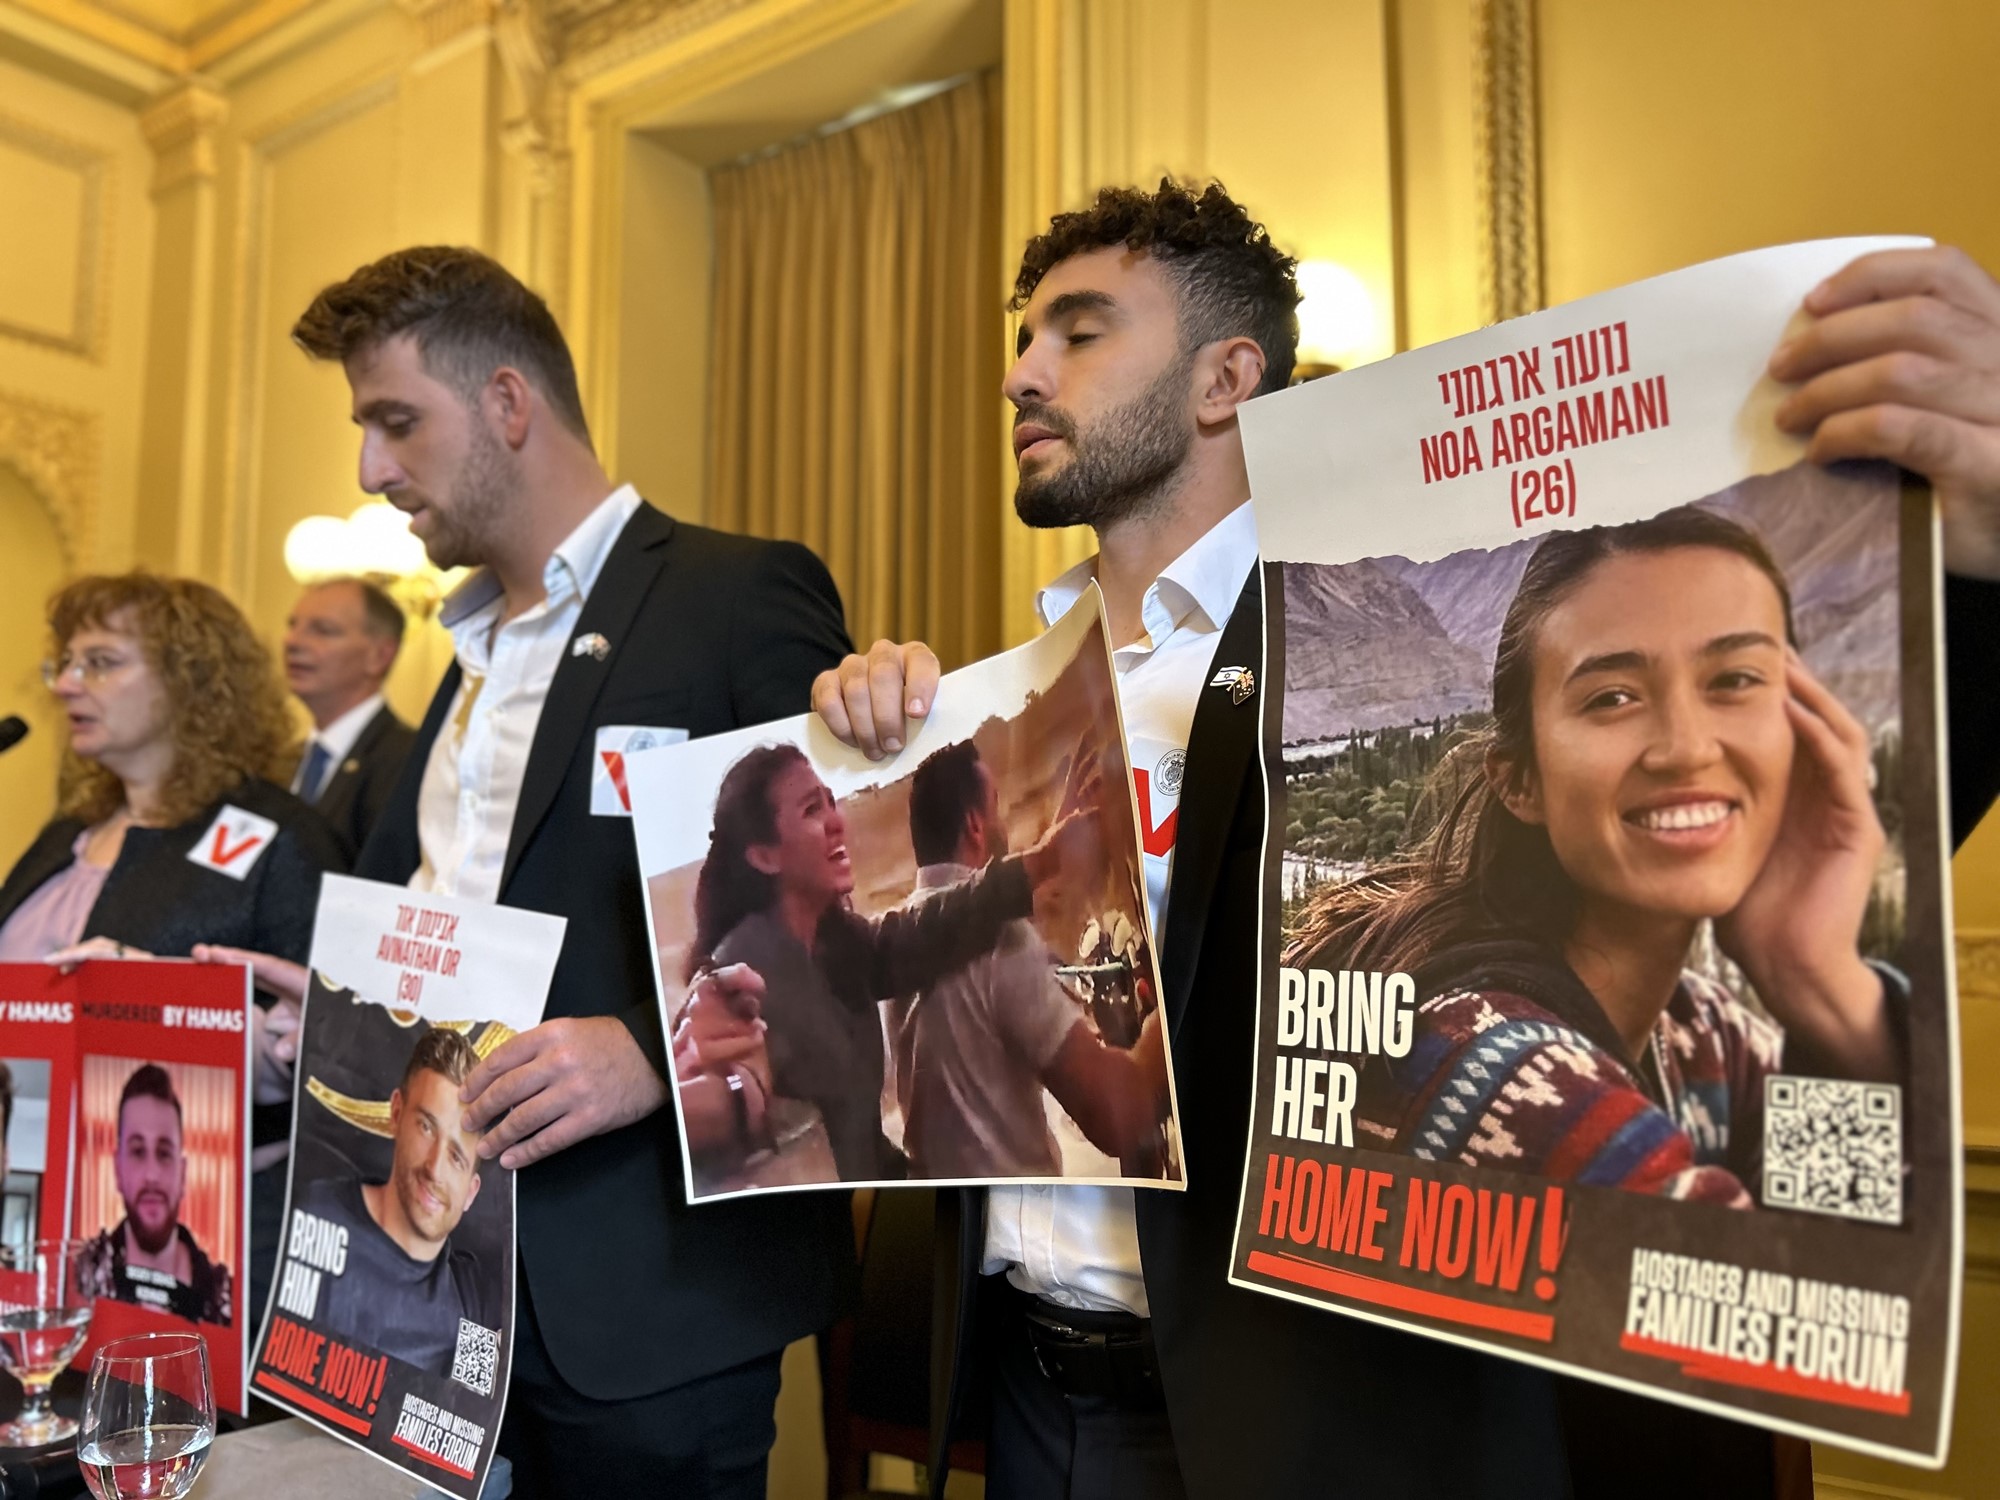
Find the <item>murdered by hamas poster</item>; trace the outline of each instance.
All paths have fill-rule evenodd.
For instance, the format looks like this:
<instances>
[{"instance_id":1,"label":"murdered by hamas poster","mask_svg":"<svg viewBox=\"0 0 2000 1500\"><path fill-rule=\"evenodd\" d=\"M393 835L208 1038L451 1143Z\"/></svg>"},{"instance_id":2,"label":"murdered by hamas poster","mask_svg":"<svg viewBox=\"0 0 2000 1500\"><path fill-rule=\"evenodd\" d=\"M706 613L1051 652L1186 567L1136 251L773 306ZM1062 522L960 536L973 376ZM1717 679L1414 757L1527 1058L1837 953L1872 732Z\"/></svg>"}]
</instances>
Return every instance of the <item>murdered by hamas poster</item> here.
<instances>
[{"instance_id":1,"label":"murdered by hamas poster","mask_svg":"<svg viewBox=\"0 0 2000 1500\"><path fill-rule=\"evenodd\" d=\"M1531 316L1253 403L1243 418L1266 579L1264 770L1269 793L1254 1102L1232 1273L1235 1283L1770 1427L1913 1463L1942 1464L1953 1399L1961 1234L1955 1010L1949 952L1936 526L1928 490L1886 466L1815 467L1772 420L1784 393L1764 372L1808 289L1880 240L1800 244L1721 260Z\"/></svg>"},{"instance_id":2,"label":"murdered by hamas poster","mask_svg":"<svg viewBox=\"0 0 2000 1500\"><path fill-rule=\"evenodd\" d=\"M312 946L309 989L302 1017L284 1237L251 1377L256 1392L444 1492L470 1500L478 1494L495 1451L511 1365L515 1302L515 1174L481 1157L458 1096L465 1077L499 1046L540 1021L565 925L560 918L332 875L324 879Z\"/></svg>"}]
</instances>

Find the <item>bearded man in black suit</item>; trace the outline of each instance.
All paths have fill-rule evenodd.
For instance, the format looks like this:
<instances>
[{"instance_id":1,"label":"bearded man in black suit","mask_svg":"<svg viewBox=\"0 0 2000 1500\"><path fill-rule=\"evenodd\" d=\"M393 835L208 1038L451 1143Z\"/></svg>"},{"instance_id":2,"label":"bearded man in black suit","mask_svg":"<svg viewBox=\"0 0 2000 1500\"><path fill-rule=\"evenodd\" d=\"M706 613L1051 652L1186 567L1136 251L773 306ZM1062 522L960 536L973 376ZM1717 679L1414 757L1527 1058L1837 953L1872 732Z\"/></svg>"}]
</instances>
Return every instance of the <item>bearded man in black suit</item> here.
<instances>
[{"instance_id":1,"label":"bearded man in black suit","mask_svg":"<svg viewBox=\"0 0 2000 1500\"><path fill-rule=\"evenodd\" d=\"M1292 263L1218 183L1192 190L1168 181L1155 192L1115 187L1030 241L1016 282L1017 358L1003 389L1016 409L1017 511L1030 526L1091 525L1101 551L1039 596L1045 620L1071 605L1092 577L1103 590L1134 764L1186 747L1170 886L1150 883L1186 1159L1187 1192L1137 1194L1069 1186L943 1192L933 1393L933 1494L942 1492L947 1440L984 1428L991 1499L1160 1500L1319 1494L1414 1497L1772 1496L1802 1445L1750 1427L1228 1285L1250 1103L1265 806L1256 761L1262 605L1237 407L1288 382L1296 338ZM1799 386L1776 414L1787 430L1812 434L1811 459L1886 458L1927 476L1943 512L1955 831L1962 838L2000 789L2000 630L2000 284L1956 250L1923 249L1864 256L1808 297L1811 324L1772 356L1771 374ZM835 734L873 754L898 748L936 699L939 663L922 643L880 644L815 683L815 706Z\"/></svg>"}]
</instances>

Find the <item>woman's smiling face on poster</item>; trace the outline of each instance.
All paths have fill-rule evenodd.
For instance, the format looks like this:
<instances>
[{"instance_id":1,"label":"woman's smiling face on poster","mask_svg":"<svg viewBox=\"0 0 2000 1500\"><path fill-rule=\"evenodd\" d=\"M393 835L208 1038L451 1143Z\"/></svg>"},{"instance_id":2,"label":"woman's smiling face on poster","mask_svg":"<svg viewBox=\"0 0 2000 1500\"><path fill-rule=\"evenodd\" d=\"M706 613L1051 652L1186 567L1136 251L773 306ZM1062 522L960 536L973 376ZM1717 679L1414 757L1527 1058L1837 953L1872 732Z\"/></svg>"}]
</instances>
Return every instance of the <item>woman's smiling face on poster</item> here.
<instances>
[{"instance_id":1,"label":"woman's smiling face on poster","mask_svg":"<svg viewBox=\"0 0 2000 1500\"><path fill-rule=\"evenodd\" d=\"M1734 909L1763 866L1783 820L1796 739L1787 715L1786 626L1782 601L1771 580L1746 558L1715 547L1688 546L1610 557L1599 564L1541 620L1534 639L1532 712L1535 766L1506 801L1518 817L1546 826L1557 859L1590 903L1687 919L1720 916Z\"/></svg>"},{"instance_id":2,"label":"woman's smiling face on poster","mask_svg":"<svg viewBox=\"0 0 2000 1500\"><path fill-rule=\"evenodd\" d=\"M746 855L756 868L774 877L784 892L819 899L829 905L852 891L854 880L844 820L830 791L809 765L801 761L788 766L771 781L769 795L777 840L749 847Z\"/></svg>"}]
</instances>

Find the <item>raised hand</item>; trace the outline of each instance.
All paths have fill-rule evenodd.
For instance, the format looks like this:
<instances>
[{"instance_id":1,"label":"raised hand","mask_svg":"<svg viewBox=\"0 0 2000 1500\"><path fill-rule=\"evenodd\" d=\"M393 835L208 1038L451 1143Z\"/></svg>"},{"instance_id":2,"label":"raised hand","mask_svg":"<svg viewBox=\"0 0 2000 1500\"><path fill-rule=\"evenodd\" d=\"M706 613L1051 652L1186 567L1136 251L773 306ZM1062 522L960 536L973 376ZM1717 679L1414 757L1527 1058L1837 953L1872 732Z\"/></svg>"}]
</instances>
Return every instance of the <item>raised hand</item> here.
<instances>
[{"instance_id":1,"label":"raised hand","mask_svg":"<svg viewBox=\"0 0 2000 1500\"><path fill-rule=\"evenodd\" d=\"M1780 1023L1849 1077L1892 1077L1898 1064L1885 1014L1881 981L1860 958L1857 939L1886 840L1870 794L1871 747L1867 731L1792 651L1788 652L1786 708L1797 740L1783 822L1763 868L1735 910L1717 923L1717 937Z\"/></svg>"},{"instance_id":2,"label":"raised hand","mask_svg":"<svg viewBox=\"0 0 2000 1500\"><path fill-rule=\"evenodd\" d=\"M898 644L879 639L866 654L849 654L838 667L821 673L813 685L812 708L841 742L859 748L872 760L903 749L908 720L924 718L934 703L941 667L933 651L921 642Z\"/></svg>"},{"instance_id":3,"label":"raised hand","mask_svg":"<svg viewBox=\"0 0 2000 1500\"><path fill-rule=\"evenodd\" d=\"M1946 568L1967 575L2000 579L2000 283L1962 251L1946 247L1882 251L1859 258L1813 290L1803 304L1816 321L1780 346L1770 361L1771 375L1800 385L1778 409L1779 426L1811 437L1808 456L1818 462L1869 457L1894 462L1928 478L1941 503Z\"/></svg>"}]
</instances>

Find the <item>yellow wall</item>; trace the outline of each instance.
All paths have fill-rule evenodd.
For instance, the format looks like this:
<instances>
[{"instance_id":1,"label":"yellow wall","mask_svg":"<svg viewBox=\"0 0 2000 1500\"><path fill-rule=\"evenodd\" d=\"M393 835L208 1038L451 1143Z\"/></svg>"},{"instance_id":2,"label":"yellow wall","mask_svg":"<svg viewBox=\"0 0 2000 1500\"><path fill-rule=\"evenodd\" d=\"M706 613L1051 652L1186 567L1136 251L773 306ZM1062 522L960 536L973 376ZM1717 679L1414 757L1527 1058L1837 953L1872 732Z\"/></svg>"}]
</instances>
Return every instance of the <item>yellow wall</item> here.
<instances>
[{"instance_id":1,"label":"yellow wall","mask_svg":"<svg viewBox=\"0 0 2000 1500\"><path fill-rule=\"evenodd\" d=\"M48 593L74 570L123 566L133 557L139 438L133 415L141 402L152 219L147 186L152 163L135 114L0 58L0 615L0 716L19 712L35 726L32 738L0 760L0 859L9 864L49 815L62 730L34 672L45 651L42 605Z\"/></svg>"},{"instance_id":2,"label":"yellow wall","mask_svg":"<svg viewBox=\"0 0 2000 1500\"><path fill-rule=\"evenodd\" d=\"M1394 292L1388 102L1382 6L1374 1L1302 4L1295 0L1231 0L1211 6L1207 52L1208 168L1263 219L1281 245L1297 257L1337 261L1362 278L1380 312L1377 337L1361 356L1370 360L1394 352Z\"/></svg>"},{"instance_id":3,"label":"yellow wall","mask_svg":"<svg viewBox=\"0 0 2000 1500\"><path fill-rule=\"evenodd\" d=\"M630 204L620 239L617 390L604 406L616 407L615 430L603 446L621 478L631 481L653 503L679 517L699 522L703 518L708 369L711 214L706 172L665 145L639 132L627 141L626 174Z\"/></svg>"},{"instance_id":4,"label":"yellow wall","mask_svg":"<svg viewBox=\"0 0 2000 1500\"><path fill-rule=\"evenodd\" d=\"M0 456L23 464L38 496L57 514L74 565L122 567L131 561L139 453L135 415L141 405L153 215L147 192L153 161L133 112L0 58L0 436Z\"/></svg>"},{"instance_id":5,"label":"yellow wall","mask_svg":"<svg viewBox=\"0 0 2000 1500\"><path fill-rule=\"evenodd\" d=\"M1988 264L2000 264L2000 207L1984 145L2000 138L2000 95L1991 86L1993 60L2000 55L2000 7L1977 0L1939 0L1885 7L1876 0L1804 0L1746 5L1737 0L1680 0L1669 6L1599 0L1540 0L1544 193L1549 297L1556 302L1730 252L1802 238L1861 233L1921 233L1964 246Z\"/></svg>"},{"instance_id":6,"label":"yellow wall","mask_svg":"<svg viewBox=\"0 0 2000 1500\"><path fill-rule=\"evenodd\" d=\"M55 524L42 503L16 469L0 461L0 557L5 559L6 588L0 588L0 717L18 713L30 726L30 736L0 757L0 867L10 868L45 820L67 731L54 698L43 690L37 669L45 654L43 599L68 572Z\"/></svg>"}]
</instances>

